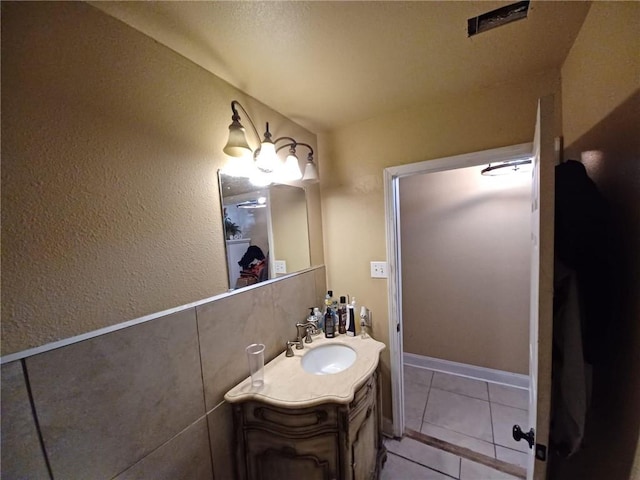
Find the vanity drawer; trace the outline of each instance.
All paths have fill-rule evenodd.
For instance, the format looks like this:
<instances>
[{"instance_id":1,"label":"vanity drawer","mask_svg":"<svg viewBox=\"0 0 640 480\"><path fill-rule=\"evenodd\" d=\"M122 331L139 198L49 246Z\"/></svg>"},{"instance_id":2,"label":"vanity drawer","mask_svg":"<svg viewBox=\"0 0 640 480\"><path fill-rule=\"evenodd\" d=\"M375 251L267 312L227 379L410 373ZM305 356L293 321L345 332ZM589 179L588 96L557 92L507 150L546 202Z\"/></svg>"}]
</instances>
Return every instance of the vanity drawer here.
<instances>
[{"instance_id":1,"label":"vanity drawer","mask_svg":"<svg viewBox=\"0 0 640 480\"><path fill-rule=\"evenodd\" d=\"M352 419L357 415L365 408L371 405L375 400L376 396L377 372L374 372L358 390L354 395L354 399L349 406L349 417Z\"/></svg>"},{"instance_id":2,"label":"vanity drawer","mask_svg":"<svg viewBox=\"0 0 640 480\"><path fill-rule=\"evenodd\" d=\"M247 402L243 407L245 427L252 428L258 427L283 434L299 434L303 435L320 431L337 431L337 407L330 405L324 405L316 407L297 409L288 409L267 405L263 403Z\"/></svg>"}]
</instances>

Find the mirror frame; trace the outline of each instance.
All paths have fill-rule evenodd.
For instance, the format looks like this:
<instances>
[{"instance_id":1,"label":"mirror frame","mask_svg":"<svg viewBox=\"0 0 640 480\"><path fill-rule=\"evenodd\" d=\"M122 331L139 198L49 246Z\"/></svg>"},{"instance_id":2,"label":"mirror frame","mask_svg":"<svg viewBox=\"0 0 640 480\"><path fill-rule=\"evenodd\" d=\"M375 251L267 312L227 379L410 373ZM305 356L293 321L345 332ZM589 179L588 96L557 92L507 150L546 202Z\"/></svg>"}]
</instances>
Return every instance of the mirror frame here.
<instances>
[{"instance_id":1,"label":"mirror frame","mask_svg":"<svg viewBox=\"0 0 640 480\"><path fill-rule=\"evenodd\" d=\"M295 183L274 183L261 187L251 185L248 178L240 177L233 177L222 172L222 170L218 170L218 180L221 218L223 229L223 238L225 254L226 276L228 287L228 291L235 291L241 289L247 288L286 276L305 271L312 267L311 256L311 246L309 216L309 208L307 194L307 189L302 185ZM233 178L244 184L241 188L237 195L256 191L265 190L267 198L267 233L268 251L263 253L268 260L268 278L238 288L230 284L229 243L227 242L234 239L227 239L227 230L225 210L228 208L225 204L225 198L233 195L225 194L223 179L228 179ZM302 234L306 237L306 262L304 266L295 270L291 270L287 269L286 273L280 274L276 272L275 264L276 260L274 254L277 250L274 240L272 209L270 208L271 200L271 188L275 186L285 186L301 190L304 197L304 227L306 231Z\"/></svg>"}]
</instances>

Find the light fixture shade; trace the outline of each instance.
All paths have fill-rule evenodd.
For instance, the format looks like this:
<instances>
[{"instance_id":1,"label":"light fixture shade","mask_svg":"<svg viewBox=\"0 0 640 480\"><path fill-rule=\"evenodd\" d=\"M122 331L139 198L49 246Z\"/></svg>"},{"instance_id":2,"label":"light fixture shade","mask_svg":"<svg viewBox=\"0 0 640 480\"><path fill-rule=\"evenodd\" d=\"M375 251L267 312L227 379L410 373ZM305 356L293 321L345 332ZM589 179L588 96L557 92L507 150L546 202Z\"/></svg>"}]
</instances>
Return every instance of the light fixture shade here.
<instances>
[{"instance_id":1,"label":"light fixture shade","mask_svg":"<svg viewBox=\"0 0 640 480\"><path fill-rule=\"evenodd\" d=\"M229 137L227 143L223 149L223 152L228 155L234 157L240 157L247 156L252 154L252 150L247 141L245 132L245 128L235 119L229 127Z\"/></svg>"},{"instance_id":2,"label":"light fixture shade","mask_svg":"<svg viewBox=\"0 0 640 480\"><path fill-rule=\"evenodd\" d=\"M283 166L281 170L280 177L282 180L289 181L294 181L302 179L302 173L299 166L299 162L297 156L291 152L287 157Z\"/></svg>"},{"instance_id":3,"label":"light fixture shade","mask_svg":"<svg viewBox=\"0 0 640 480\"><path fill-rule=\"evenodd\" d=\"M275 171L281 166L281 162L277 156L275 147L274 143L269 140L265 139L261 144L260 151L256 159L256 164L257 168L265 172L270 173Z\"/></svg>"},{"instance_id":4,"label":"light fixture shade","mask_svg":"<svg viewBox=\"0 0 640 480\"><path fill-rule=\"evenodd\" d=\"M305 166L305 170L302 179L303 182L312 183L317 183L319 180L317 169L312 159L309 158Z\"/></svg>"}]
</instances>

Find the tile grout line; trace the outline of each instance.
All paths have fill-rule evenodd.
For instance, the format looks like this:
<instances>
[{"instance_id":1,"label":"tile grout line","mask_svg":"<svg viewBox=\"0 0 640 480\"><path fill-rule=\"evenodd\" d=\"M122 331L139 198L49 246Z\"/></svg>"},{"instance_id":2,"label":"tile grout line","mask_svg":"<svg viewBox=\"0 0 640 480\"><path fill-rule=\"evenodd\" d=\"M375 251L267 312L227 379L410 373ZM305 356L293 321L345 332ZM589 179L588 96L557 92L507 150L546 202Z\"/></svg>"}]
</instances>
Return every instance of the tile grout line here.
<instances>
[{"instance_id":1,"label":"tile grout line","mask_svg":"<svg viewBox=\"0 0 640 480\"><path fill-rule=\"evenodd\" d=\"M476 380L485 383L486 395L487 400L469 395L464 393L448 390L434 386L435 374L440 373L443 375L450 375L445 372L436 372L429 369L424 369L432 372L427 393L427 398L423 412L420 426L421 430L426 423L450 432L465 436L473 440L486 443L492 447L493 453L493 458L498 459L497 450L497 445L517 453L527 453L513 448L497 444L495 437L495 429L493 419L493 406L505 407L520 410L526 412L527 410L493 401L491 395L489 387L489 382L482 380ZM489 409L491 428L491 442L483 438L470 435L466 432L461 432L438 424L425 421L426 411L432 388L447 393L488 403ZM460 465L460 476L462 474Z\"/></svg>"},{"instance_id":2,"label":"tile grout line","mask_svg":"<svg viewBox=\"0 0 640 480\"><path fill-rule=\"evenodd\" d=\"M203 363L200 331L200 327L198 319L198 309L194 308L195 323L198 348L198 354L200 362L200 371L202 383L202 392L204 411L204 415L207 433L209 450L209 458L213 475L215 476L212 450L211 433L207 409L207 405L204 368ZM216 408L215 406L212 411Z\"/></svg>"},{"instance_id":3,"label":"tile grout line","mask_svg":"<svg viewBox=\"0 0 640 480\"><path fill-rule=\"evenodd\" d=\"M469 433L463 432L439 425L431 422L426 422L426 421L422 423L424 423L440 428L440 429L455 433L466 437L470 439L475 440L486 443L492 446L492 442L482 438L471 435Z\"/></svg>"},{"instance_id":4,"label":"tile grout line","mask_svg":"<svg viewBox=\"0 0 640 480\"><path fill-rule=\"evenodd\" d=\"M471 395L454 391L441 388L437 387L431 387L436 389L437 390L462 396L469 398L486 402L487 402L491 401L488 399L475 397ZM510 408L514 408L516 407L512 407Z\"/></svg>"},{"instance_id":5,"label":"tile grout line","mask_svg":"<svg viewBox=\"0 0 640 480\"><path fill-rule=\"evenodd\" d=\"M429 383L429 386L426 399L421 418L420 427L420 431L422 430L422 426L424 423L424 418L426 414L427 405L429 400L431 388L432 388L433 378L434 374L432 373Z\"/></svg>"},{"instance_id":6,"label":"tile grout line","mask_svg":"<svg viewBox=\"0 0 640 480\"><path fill-rule=\"evenodd\" d=\"M511 447L505 446L500 444L496 444L496 447L499 446L502 448L509 450L516 453L521 453L525 455L528 455L527 452L521 451L523 450L518 450Z\"/></svg>"},{"instance_id":7,"label":"tile grout line","mask_svg":"<svg viewBox=\"0 0 640 480\"><path fill-rule=\"evenodd\" d=\"M526 411L528 412L528 406L525 408L504 402L497 400L499 399L493 400L491 399L490 390L489 388L489 397L490 401L498 405L506 407L513 408ZM515 387L503 385L501 385L501 387L514 390L522 390ZM488 388L489 386L489 382L487 382ZM527 391L528 393L528 390L524 390Z\"/></svg>"},{"instance_id":8,"label":"tile grout line","mask_svg":"<svg viewBox=\"0 0 640 480\"><path fill-rule=\"evenodd\" d=\"M488 389L488 382L484 380L466 377L460 377L456 375L444 372L429 370L432 371L432 379L431 384L433 384L433 380L435 377L436 373L450 377L457 378L465 378L468 380L485 383L487 390L487 395L486 399L484 398L479 398L468 394L442 388L438 387L432 387L442 391L452 393L474 399L479 400L486 401L490 401Z\"/></svg>"},{"instance_id":9,"label":"tile grout line","mask_svg":"<svg viewBox=\"0 0 640 480\"><path fill-rule=\"evenodd\" d=\"M496 401L491 402L494 403L497 405L504 407L511 408L528 412L528 408L523 408L510 405Z\"/></svg>"},{"instance_id":10,"label":"tile grout line","mask_svg":"<svg viewBox=\"0 0 640 480\"><path fill-rule=\"evenodd\" d=\"M512 451L527 454L527 452L510 447L509 446L497 443L495 439L495 434L494 436L494 448L496 459L497 457L497 446L508 449ZM492 407L495 403L497 406L504 407L519 410L528 414L528 409L523 409L516 407L497 402L490 402L490 411L492 416ZM492 433L493 431L493 420L492 422Z\"/></svg>"},{"instance_id":11,"label":"tile grout line","mask_svg":"<svg viewBox=\"0 0 640 480\"><path fill-rule=\"evenodd\" d=\"M489 400L489 408L491 424L492 436L492 441L494 453L494 457L497 459L498 458L495 437L494 424L493 420L492 403L491 396L488 383L487 384L487 393Z\"/></svg>"},{"instance_id":12,"label":"tile grout line","mask_svg":"<svg viewBox=\"0 0 640 480\"><path fill-rule=\"evenodd\" d=\"M390 454L398 457L415 464L418 465L423 468L429 470L439 473L453 479L458 480L460 480L455 477L451 476L451 475L444 472L431 467L425 465L419 462L408 457L406 457L400 454L389 451L388 454Z\"/></svg>"},{"instance_id":13,"label":"tile grout line","mask_svg":"<svg viewBox=\"0 0 640 480\"><path fill-rule=\"evenodd\" d=\"M517 407L493 401L490 390L490 382L478 379L477 381L482 381L485 385L486 397L482 398L455 391L440 388L434 384L436 372L448 377L450 375L445 372L437 372L428 369L423 369L431 371L431 376L428 384L427 397L422 416L421 431L425 424L432 425L445 431L464 436L472 440L484 443L492 450L493 455L486 458L493 460L518 467L517 463L504 462L498 459L497 450L497 445L495 435L495 428L493 418L493 407L496 406L509 408L526 411ZM426 411L431 392L433 388L442 392L488 403L489 409L489 418L491 426L491 440L470 435L466 431L462 432L440 425L426 421ZM458 480L462 480L462 456L458 455L459 459L459 476ZM504 446L509 450L515 453L527 453L516 449ZM421 432L416 432L416 434L421 434ZM414 438L410 434L409 438ZM470 451L475 452L472 448ZM439 437L432 437L436 439ZM395 456L402 456L397 454ZM413 463L420 463L415 461Z\"/></svg>"},{"instance_id":14,"label":"tile grout line","mask_svg":"<svg viewBox=\"0 0 640 480\"><path fill-rule=\"evenodd\" d=\"M427 369L432 372L429 391L428 392L427 403L430 395L431 388L454 395L459 395L463 397L488 403L490 407L488 388L488 382L482 381L487 389L487 400L443 389L433 386L436 373L439 373L446 376L455 376L444 372L438 372ZM422 430L422 426L426 423L459 434L466 436L470 438L491 444L494 442L490 442L485 439L471 435L466 432L462 432L430 422L425 422L424 417L426 414L426 403L421 424L421 432ZM490 411L490 420L492 431L492 441L493 439L493 427L491 419L491 409ZM494 447L494 459L495 457L495 445Z\"/></svg>"},{"instance_id":15,"label":"tile grout line","mask_svg":"<svg viewBox=\"0 0 640 480\"><path fill-rule=\"evenodd\" d=\"M35 402L25 358L23 358L18 361L20 361L27 394L36 430L40 448L43 455L46 468L50 478L54 479L52 468L48 453L45 445L44 438L40 422L35 404Z\"/></svg>"},{"instance_id":16,"label":"tile grout line","mask_svg":"<svg viewBox=\"0 0 640 480\"><path fill-rule=\"evenodd\" d=\"M508 385L497 384L493 382L489 382L481 379L468 377L461 377L457 375L448 373L446 372L431 370L427 368L422 368L432 372L432 379L431 384L433 384L433 379L436 373L447 376L452 377L464 378L468 380L485 383L487 387L487 398L480 398L464 393L434 386L438 390L448 392L479 400L487 401L491 401L501 406L527 411L529 408L524 408L503 402L491 400L489 389L489 385L492 384L511 389L529 391L526 389L520 389L520 388ZM413 368L419 368L418 366Z\"/></svg>"}]
</instances>

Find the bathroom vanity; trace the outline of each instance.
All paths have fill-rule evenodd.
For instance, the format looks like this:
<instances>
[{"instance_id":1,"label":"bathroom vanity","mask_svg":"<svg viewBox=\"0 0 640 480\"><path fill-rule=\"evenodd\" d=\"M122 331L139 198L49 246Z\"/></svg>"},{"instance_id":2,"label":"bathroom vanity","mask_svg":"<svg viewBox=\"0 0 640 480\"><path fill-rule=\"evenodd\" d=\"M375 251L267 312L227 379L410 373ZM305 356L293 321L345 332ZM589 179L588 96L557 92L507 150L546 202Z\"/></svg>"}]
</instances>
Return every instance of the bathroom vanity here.
<instances>
[{"instance_id":1,"label":"bathroom vanity","mask_svg":"<svg viewBox=\"0 0 640 480\"><path fill-rule=\"evenodd\" d=\"M377 479L386 455L381 435L380 388L377 369L379 354L385 345L370 338L340 336L334 339L317 338L303 350L295 350L294 357L286 357L283 353L265 366L265 385L259 389L251 387L249 378L225 394L225 399L233 405L236 438L235 443L238 480L250 479L359 480ZM305 354L325 346L345 345L357 353L352 366L333 374L319 375L305 371L302 360Z\"/></svg>"}]
</instances>

